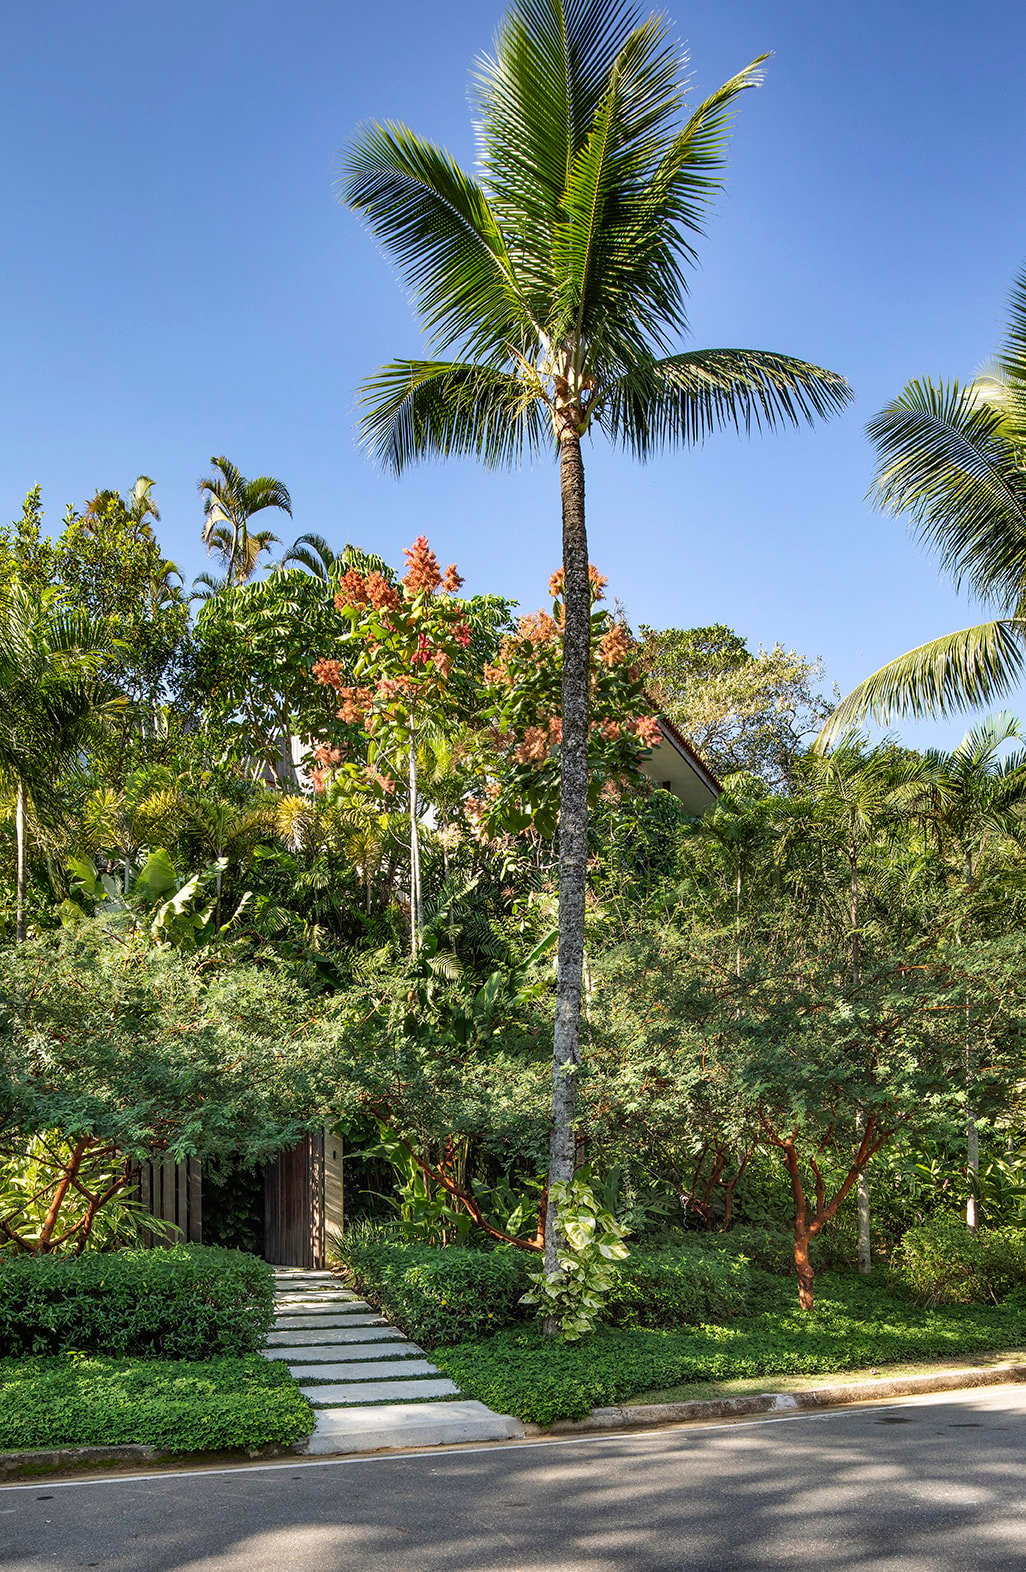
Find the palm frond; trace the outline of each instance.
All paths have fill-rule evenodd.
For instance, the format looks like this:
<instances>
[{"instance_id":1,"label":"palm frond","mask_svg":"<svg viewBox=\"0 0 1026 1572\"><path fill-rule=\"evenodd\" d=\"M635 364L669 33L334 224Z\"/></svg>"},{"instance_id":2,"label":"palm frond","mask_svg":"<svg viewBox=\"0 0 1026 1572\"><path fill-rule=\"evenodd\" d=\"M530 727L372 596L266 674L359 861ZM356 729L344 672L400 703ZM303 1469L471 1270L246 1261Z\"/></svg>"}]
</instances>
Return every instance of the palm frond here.
<instances>
[{"instance_id":1,"label":"palm frond","mask_svg":"<svg viewBox=\"0 0 1026 1572\"><path fill-rule=\"evenodd\" d=\"M1019 619L1004 619L964 629L915 648L877 671L849 694L825 724L815 744L818 749L868 715L885 724L900 716L944 716L958 710L979 707L1008 692L1020 677L1024 666L1026 623Z\"/></svg>"},{"instance_id":2,"label":"palm frond","mask_svg":"<svg viewBox=\"0 0 1026 1572\"><path fill-rule=\"evenodd\" d=\"M519 277L525 281L527 300L542 309L551 297L555 276L552 260L553 232L563 217L563 199L574 158L584 142L607 89L612 66L640 17L635 6L620 0L517 0L505 17L496 36L493 55L479 59L472 83L480 156L492 204L504 232Z\"/></svg>"},{"instance_id":3,"label":"palm frond","mask_svg":"<svg viewBox=\"0 0 1026 1572\"><path fill-rule=\"evenodd\" d=\"M473 456L492 467L513 466L525 451L536 452L552 438L539 400L526 395L522 382L511 373L459 362L399 361L386 366L364 384L360 397L365 410L361 422L362 443L377 461L398 475L412 462L430 456Z\"/></svg>"},{"instance_id":4,"label":"palm frond","mask_svg":"<svg viewBox=\"0 0 1026 1572\"><path fill-rule=\"evenodd\" d=\"M735 349L716 349L690 352L659 359L640 358L599 396L600 421L610 438L643 459L670 443L696 444L722 426L742 430L791 425L836 413L853 397L847 381L837 374L781 353Z\"/></svg>"},{"instance_id":5,"label":"palm frond","mask_svg":"<svg viewBox=\"0 0 1026 1572\"><path fill-rule=\"evenodd\" d=\"M495 354L507 342L533 338L529 317L519 300L503 234L482 188L442 150L420 139L403 125L392 124L367 127L346 157L340 188L341 199L362 213L376 238L394 258L424 320L433 349L443 352L458 344L469 359Z\"/></svg>"},{"instance_id":6,"label":"palm frond","mask_svg":"<svg viewBox=\"0 0 1026 1572\"><path fill-rule=\"evenodd\" d=\"M997 598L1006 611L1016 605L1026 579L1026 481L1018 452L1003 433L1007 413L999 404L989 402L976 385L914 381L868 424L867 431L877 450L878 470L872 493L880 505L891 513L908 513L918 536L938 555L941 568L958 586L965 582L982 598Z\"/></svg>"}]
</instances>

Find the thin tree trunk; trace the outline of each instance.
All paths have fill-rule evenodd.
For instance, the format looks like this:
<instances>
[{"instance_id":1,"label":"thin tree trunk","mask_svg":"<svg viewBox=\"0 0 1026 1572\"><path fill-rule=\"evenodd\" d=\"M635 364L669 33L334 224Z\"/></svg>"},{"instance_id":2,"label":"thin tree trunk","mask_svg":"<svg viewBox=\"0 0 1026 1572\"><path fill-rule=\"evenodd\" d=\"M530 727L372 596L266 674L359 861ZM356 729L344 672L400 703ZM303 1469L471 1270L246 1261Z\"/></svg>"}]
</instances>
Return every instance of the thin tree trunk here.
<instances>
[{"instance_id":1,"label":"thin tree trunk","mask_svg":"<svg viewBox=\"0 0 1026 1572\"><path fill-rule=\"evenodd\" d=\"M17 860L16 883L16 942L23 942L26 938L27 856L27 819L25 786L20 776L17 783L16 810L16 850Z\"/></svg>"},{"instance_id":2,"label":"thin tree trunk","mask_svg":"<svg viewBox=\"0 0 1026 1572\"><path fill-rule=\"evenodd\" d=\"M975 1232L979 1221L979 1199L980 1165L979 1135L975 1112L975 1086L978 1070L978 1058L976 1049L971 1039L971 1010L967 999L966 1008L966 1029L965 1052L966 1076L966 1137L967 1159L966 1175L967 1185L966 1208L966 1224L969 1232ZM974 880L974 873L971 849L966 848L964 852L964 867L966 888L971 890Z\"/></svg>"},{"instance_id":3,"label":"thin tree trunk","mask_svg":"<svg viewBox=\"0 0 1026 1572\"><path fill-rule=\"evenodd\" d=\"M421 932L421 905L418 819L418 790L415 735L411 728L409 744L409 802L410 824L410 906L411 952L415 957L419 952Z\"/></svg>"},{"instance_id":4,"label":"thin tree trunk","mask_svg":"<svg viewBox=\"0 0 1026 1572\"><path fill-rule=\"evenodd\" d=\"M871 1212L869 1178L864 1167L859 1173L857 1181L857 1222L858 1228L857 1261L859 1273L869 1275L872 1266L871 1243ZM850 883L851 953L853 989L857 989L860 982L860 910L857 849L853 844L849 849ZM855 1118L857 1145L861 1146L865 1131L865 1112L859 1108Z\"/></svg>"},{"instance_id":5,"label":"thin tree trunk","mask_svg":"<svg viewBox=\"0 0 1026 1572\"><path fill-rule=\"evenodd\" d=\"M552 1121L548 1183L549 1197L545 1245L546 1271L558 1272L559 1221L551 1186L571 1181L574 1173L580 1014L582 997L588 820L588 742L591 603L585 513L585 491L580 439L576 426L567 426L560 432L560 457L565 617L563 635L561 768L559 819L559 879L557 989L553 1060ZM557 1329L549 1317L544 1329L551 1334Z\"/></svg>"}]
</instances>

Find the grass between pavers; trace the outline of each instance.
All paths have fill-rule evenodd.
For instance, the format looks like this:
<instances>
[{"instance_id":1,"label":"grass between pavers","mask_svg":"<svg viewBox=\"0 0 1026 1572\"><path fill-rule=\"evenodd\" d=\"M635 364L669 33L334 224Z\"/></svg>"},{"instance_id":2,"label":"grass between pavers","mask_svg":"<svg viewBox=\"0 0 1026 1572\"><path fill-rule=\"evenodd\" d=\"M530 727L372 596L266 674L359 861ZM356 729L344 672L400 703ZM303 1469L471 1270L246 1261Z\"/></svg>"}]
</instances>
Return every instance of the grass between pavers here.
<instances>
[{"instance_id":1,"label":"grass between pavers","mask_svg":"<svg viewBox=\"0 0 1026 1572\"><path fill-rule=\"evenodd\" d=\"M311 1433L314 1413L286 1368L256 1355L197 1362L113 1358L73 1353L0 1360L0 1451L66 1446L149 1445L176 1451L207 1451L294 1443Z\"/></svg>"},{"instance_id":2,"label":"grass between pavers","mask_svg":"<svg viewBox=\"0 0 1026 1572\"><path fill-rule=\"evenodd\" d=\"M758 1390L766 1390L766 1376L820 1376L841 1371L868 1371L909 1361L953 1360L1026 1344L1026 1306L1010 1304L990 1307L960 1306L926 1309L890 1296L878 1281L863 1281L852 1273L819 1278L816 1310L806 1313L776 1297L770 1309L729 1323L672 1330L602 1328L573 1345L544 1338L536 1327L510 1328L482 1341L432 1350L431 1360L460 1387L463 1394L526 1421L544 1424L560 1418L580 1418L592 1408L624 1403L660 1393L701 1384L758 1380Z\"/></svg>"}]
</instances>

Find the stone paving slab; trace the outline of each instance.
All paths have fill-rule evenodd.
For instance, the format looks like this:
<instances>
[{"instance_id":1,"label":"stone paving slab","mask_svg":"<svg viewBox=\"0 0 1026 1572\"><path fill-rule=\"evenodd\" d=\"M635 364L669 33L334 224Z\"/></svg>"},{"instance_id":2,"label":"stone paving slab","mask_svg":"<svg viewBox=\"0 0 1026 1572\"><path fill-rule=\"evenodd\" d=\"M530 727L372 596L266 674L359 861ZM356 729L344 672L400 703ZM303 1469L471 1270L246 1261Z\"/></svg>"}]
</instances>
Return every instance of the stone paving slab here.
<instances>
[{"instance_id":1,"label":"stone paving slab","mask_svg":"<svg viewBox=\"0 0 1026 1572\"><path fill-rule=\"evenodd\" d=\"M274 1302L280 1307L290 1306L329 1305L340 1303L351 1303L358 1300L358 1296L349 1290L336 1289L323 1291L319 1290L298 1291L286 1293L276 1293Z\"/></svg>"},{"instance_id":2,"label":"stone paving slab","mask_svg":"<svg viewBox=\"0 0 1026 1572\"><path fill-rule=\"evenodd\" d=\"M365 1349L368 1342L381 1344L382 1356L388 1356L392 1346L417 1346L405 1342L400 1333L386 1324L378 1326L359 1327L334 1337L330 1343L305 1339L276 1347L265 1347L262 1351L265 1357L279 1359L301 1358L305 1360L350 1358L355 1350ZM364 1357L371 1357L369 1352Z\"/></svg>"},{"instance_id":3,"label":"stone paving slab","mask_svg":"<svg viewBox=\"0 0 1026 1572\"><path fill-rule=\"evenodd\" d=\"M329 1347L304 1347L293 1350L274 1350L275 1357L281 1357L319 1369L321 1363L331 1363L343 1366L349 1363L373 1360L385 1361L407 1357L426 1358L425 1351L416 1344L400 1339L396 1333L396 1341L382 1340L376 1343L333 1345Z\"/></svg>"},{"instance_id":4,"label":"stone paving slab","mask_svg":"<svg viewBox=\"0 0 1026 1572\"><path fill-rule=\"evenodd\" d=\"M268 1343L272 1346L291 1346L298 1347L354 1341L363 1335L363 1330L369 1327L387 1327L387 1323L380 1317L369 1315L357 1315L350 1318L347 1326L297 1330L275 1330L268 1334ZM394 1335L394 1329L387 1328L389 1335Z\"/></svg>"},{"instance_id":5,"label":"stone paving slab","mask_svg":"<svg viewBox=\"0 0 1026 1572\"><path fill-rule=\"evenodd\" d=\"M514 1418L497 1414L473 1399L452 1402L363 1406L318 1411L316 1425L307 1449L313 1456L375 1451L391 1447L444 1445L512 1439L524 1436L524 1426Z\"/></svg>"},{"instance_id":6,"label":"stone paving slab","mask_svg":"<svg viewBox=\"0 0 1026 1572\"><path fill-rule=\"evenodd\" d=\"M344 1382L348 1381L375 1382L425 1376L439 1376L438 1368L425 1359L408 1358L325 1364L289 1364L288 1369L297 1381L316 1382Z\"/></svg>"},{"instance_id":7,"label":"stone paving slab","mask_svg":"<svg viewBox=\"0 0 1026 1572\"><path fill-rule=\"evenodd\" d=\"M441 1377L436 1379L382 1381L378 1382L351 1382L329 1385L300 1386L300 1391L314 1405L357 1404L375 1402L400 1403L458 1395L458 1388L450 1379Z\"/></svg>"},{"instance_id":8,"label":"stone paving slab","mask_svg":"<svg viewBox=\"0 0 1026 1572\"><path fill-rule=\"evenodd\" d=\"M299 1330L356 1324L360 1316L366 1314L377 1315L368 1304L359 1303L351 1306L341 1305L336 1310L328 1311L319 1306L315 1312L278 1314L275 1318L274 1330Z\"/></svg>"}]
</instances>

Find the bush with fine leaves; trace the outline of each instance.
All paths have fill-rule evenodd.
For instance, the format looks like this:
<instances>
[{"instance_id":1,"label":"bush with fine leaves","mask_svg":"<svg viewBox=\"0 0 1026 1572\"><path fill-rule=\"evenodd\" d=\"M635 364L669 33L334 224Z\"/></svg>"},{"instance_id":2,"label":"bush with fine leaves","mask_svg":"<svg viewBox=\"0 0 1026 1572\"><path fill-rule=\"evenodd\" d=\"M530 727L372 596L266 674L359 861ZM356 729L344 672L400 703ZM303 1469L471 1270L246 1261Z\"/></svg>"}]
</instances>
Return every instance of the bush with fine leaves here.
<instances>
[{"instance_id":1,"label":"bush with fine leaves","mask_svg":"<svg viewBox=\"0 0 1026 1572\"><path fill-rule=\"evenodd\" d=\"M89 1351L106 1354L193 1360L257 1352L273 1321L274 1282L270 1268L258 1258L236 1250L190 1245L167 1249L127 1250L82 1255L78 1258L21 1256L0 1260L0 1356Z\"/></svg>"},{"instance_id":2,"label":"bush with fine leaves","mask_svg":"<svg viewBox=\"0 0 1026 1572\"><path fill-rule=\"evenodd\" d=\"M960 1217L936 1216L924 1224L906 1231L895 1253L892 1272L899 1283L923 1304L981 1304L999 1302L1014 1290L1026 1289L1026 1229L1011 1228L981 1229L971 1233Z\"/></svg>"},{"instance_id":3,"label":"bush with fine leaves","mask_svg":"<svg viewBox=\"0 0 1026 1572\"><path fill-rule=\"evenodd\" d=\"M427 1347L481 1336L509 1323L517 1316L519 1300L529 1287L527 1253L510 1248L476 1249L456 1246L436 1247L414 1245L355 1232L341 1237L334 1256L345 1268L347 1281L411 1338Z\"/></svg>"}]
</instances>

